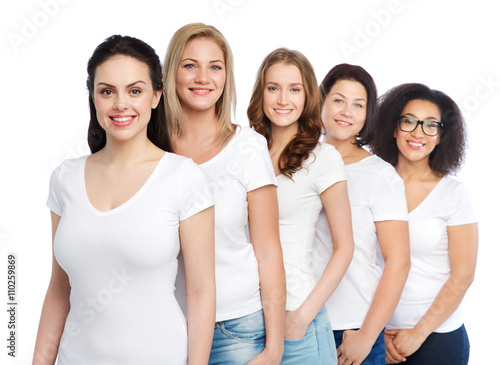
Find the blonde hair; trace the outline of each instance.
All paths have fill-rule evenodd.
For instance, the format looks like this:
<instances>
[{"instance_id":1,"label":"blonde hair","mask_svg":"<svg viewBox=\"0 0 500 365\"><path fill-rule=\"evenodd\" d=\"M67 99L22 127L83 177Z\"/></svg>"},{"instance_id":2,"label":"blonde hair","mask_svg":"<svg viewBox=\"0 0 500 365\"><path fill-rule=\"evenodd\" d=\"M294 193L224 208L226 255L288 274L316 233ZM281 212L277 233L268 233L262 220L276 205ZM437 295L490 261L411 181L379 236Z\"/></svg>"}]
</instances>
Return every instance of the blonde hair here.
<instances>
[{"instance_id":1,"label":"blonde hair","mask_svg":"<svg viewBox=\"0 0 500 365\"><path fill-rule=\"evenodd\" d=\"M232 111L236 106L236 93L233 70L233 58L231 50L228 43L222 34L215 27L201 23L192 23L184 26L177 30L170 41L165 58L163 68L163 79L165 99L165 106L167 118L167 128L170 139L175 146L176 140L183 134L183 115L180 101L176 91L176 83L177 73L181 58L187 43L195 39L207 39L216 43L221 49L224 55L226 78L224 89L220 98L216 103L215 112L219 119L218 136L215 143L223 146L227 143L234 133L234 127L231 120L231 115Z\"/></svg>"}]
</instances>

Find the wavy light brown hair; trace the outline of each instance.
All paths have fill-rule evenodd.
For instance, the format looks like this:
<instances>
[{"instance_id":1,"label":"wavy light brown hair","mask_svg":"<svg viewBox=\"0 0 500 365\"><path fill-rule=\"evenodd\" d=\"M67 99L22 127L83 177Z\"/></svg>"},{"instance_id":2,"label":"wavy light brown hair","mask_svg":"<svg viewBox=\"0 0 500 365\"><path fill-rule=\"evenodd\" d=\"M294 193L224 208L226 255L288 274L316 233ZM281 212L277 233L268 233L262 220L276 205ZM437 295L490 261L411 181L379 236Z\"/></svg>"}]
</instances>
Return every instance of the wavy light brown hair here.
<instances>
[{"instance_id":1,"label":"wavy light brown hair","mask_svg":"<svg viewBox=\"0 0 500 365\"><path fill-rule=\"evenodd\" d=\"M216 43L221 49L224 55L226 78L223 92L216 104L215 110L219 120L219 130L218 137L215 143L222 146L226 144L234 134L235 129L231 121L231 114L236 106L236 91L233 70L233 56L229 44L219 30L212 26L201 23L192 23L184 26L177 30L170 42L166 54L163 67L163 79L168 131L170 139L174 145L176 140L182 135L183 129L183 115L180 101L176 91L176 83L177 73L186 44L195 39L207 39Z\"/></svg>"},{"instance_id":2,"label":"wavy light brown hair","mask_svg":"<svg viewBox=\"0 0 500 365\"><path fill-rule=\"evenodd\" d=\"M441 120L443 127L440 132L440 142L429 155L429 165L432 170L444 175L455 173L460 169L465 157L467 142L465 123L460 110L456 103L447 95L440 91L431 89L425 85L417 83L408 83L394 87L379 98L378 104L378 111L376 119L376 132L372 141L369 145L372 151L380 157L395 166L397 165L399 152L393 132L398 128L398 120L405 106L412 100L425 100L433 103L441 110Z\"/></svg>"},{"instance_id":3,"label":"wavy light brown hair","mask_svg":"<svg viewBox=\"0 0 500 365\"><path fill-rule=\"evenodd\" d=\"M281 154L279 160L279 168L281 173L290 178L294 173L302 168L302 164L308 157L317 144L321 135L322 129L322 125L320 117L319 92L317 80L312 66L308 59L301 53L295 50L290 50L286 48L278 48L269 54L263 61L259 69L247 112L250 126L259 133L266 137L270 149L272 144L271 122L264 113L263 106L263 99L265 88L265 79L267 71L272 65L280 63L296 66L299 70L301 74L304 86L305 96L304 109L298 121L298 132L290 141Z\"/></svg>"}]
</instances>

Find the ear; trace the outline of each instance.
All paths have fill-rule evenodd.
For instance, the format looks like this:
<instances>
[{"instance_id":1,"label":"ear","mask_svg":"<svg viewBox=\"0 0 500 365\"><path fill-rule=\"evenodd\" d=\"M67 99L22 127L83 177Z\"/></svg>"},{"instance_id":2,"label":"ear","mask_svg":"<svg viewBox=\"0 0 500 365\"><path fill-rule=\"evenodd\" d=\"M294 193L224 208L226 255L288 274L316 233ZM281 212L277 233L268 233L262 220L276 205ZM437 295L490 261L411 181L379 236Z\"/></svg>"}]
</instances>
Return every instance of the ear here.
<instances>
[{"instance_id":1,"label":"ear","mask_svg":"<svg viewBox=\"0 0 500 365\"><path fill-rule=\"evenodd\" d=\"M162 90L155 90L154 93L153 101L152 105L152 109L156 109L156 108L158 105L161 98L162 92Z\"/></svg>"}]
</instances>

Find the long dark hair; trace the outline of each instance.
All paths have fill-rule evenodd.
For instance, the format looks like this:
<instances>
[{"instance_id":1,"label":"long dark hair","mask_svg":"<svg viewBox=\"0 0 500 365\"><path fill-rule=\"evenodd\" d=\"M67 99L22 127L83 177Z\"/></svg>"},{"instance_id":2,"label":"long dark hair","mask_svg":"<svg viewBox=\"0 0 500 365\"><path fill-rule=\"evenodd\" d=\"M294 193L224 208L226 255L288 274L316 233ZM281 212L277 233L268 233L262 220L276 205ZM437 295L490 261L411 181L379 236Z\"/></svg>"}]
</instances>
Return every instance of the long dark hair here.
<instances>
[{"instance_id":1,"label":"long dark hair","mask_svg":"<svg viewBox=\"0 0 500 365\"><path fill-rule=\"evenodd\" d=\"M369 146L375 154L395 166L398 161L398 148L394 136L394 132L398 126L398 119L406 105L413 100L425 100L433 103L440 109L443 126L440 132L440 142L429 155L429 165L432 170L445 175L453 173L459 170L465 157L466 145L466 134L465 123L459 108L455 102L447 95L440 91L431 89L425 85L417 83L408 83L394 87L379 98L376 125L376 133Z\"/></svg>"},{"instance_id":2,"label":"long dark hair","mask_svg":"<svg viewBox=\"0 0 500 365\"><path fill-rule=\"evenodd\" d=\"M87 86L89 93L89 98L90 120L87 139L91 152L94 153L102 149L106 144L106 135L105 131L98 122L96 110L92 97L94 90L94 86L95 74L97 67L112 57L119 55L129 56L147 65L152 82L154 91L162 91L163 87L162 76L162 70L160 60L153 48L143 41L133 37L117 35L113 35L107 39L97 47L88 62L87 69L88 74L87 81ZM151 142L161 149L171 152L171 146L167 131L164 101L163 102L163 93L157 107L152 110L151 118L147 128L147 136Z\"/></svg>"},{"instance_id":3,"label":"long dark hair","mask_svg":"<svg viewBox=\"0 0 500 365\"><path fill-rule=\"evenodd\" d=\"M316 79L313 67L309 61L304 55L297 51L284 48L278 48L269 54L263 61L258 73L247 112L250 126L258 132L266 137L269 149L272 145L271 121L268 119L263 110L263 98L265 86L265 77L266 73L271 66L275 64L282 63L295 66L300 70L304 84L305 96L304 108L298 122L298 132L287 145L281 154L279 161L280 172L292 179L292 174L301 169L303 161L307 159L312 151L316 146L321 135L322 125L320 117L319 98L319 93Z\"/></svg>"},{"instance_id":4,"label":"long dark hair","mask_svg":"<svg viewBox=\"0 0 500 365\"><path fill-rule=\"evenodd\" d=\"M357 145L360 147L369 143L374 135L375 129L375 118L377 95L377 91L375 83L372 77L365 69L360 66L347 64L345 63L337 65L330 70L323 80L320 86L320 107L322 108L324 102L332 87L339 81L343 80L356 81L363 85L367 94L367 100L366 117L364 125L358 134L356 141Z\"/></svg>"}]
</instances>

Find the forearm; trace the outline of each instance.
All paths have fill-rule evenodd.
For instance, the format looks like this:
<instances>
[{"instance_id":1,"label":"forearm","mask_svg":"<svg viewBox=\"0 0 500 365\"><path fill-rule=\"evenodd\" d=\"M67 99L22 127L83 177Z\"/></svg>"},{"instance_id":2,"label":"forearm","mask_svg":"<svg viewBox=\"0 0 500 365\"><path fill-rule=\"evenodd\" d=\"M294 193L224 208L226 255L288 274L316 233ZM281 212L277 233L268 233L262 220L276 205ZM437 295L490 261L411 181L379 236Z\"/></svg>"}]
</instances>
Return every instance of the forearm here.
<instances>
[{"instance_id":1,"label":"forearm","mask_svg":"<svg viewBox=\"0 0 500 365\"><path fill-rule=\"evenodd\" d=\"M393 313L397 306L407 278L410 268L410 261L398 258L395 258L395 260L387 261L372 302L360 330L366 334L374 343Z\"/></svg>"},{"instance_id":2,"label":"forearm","mask_svg":"<svg viewBox=\"0 0 500 365\"><path fill-rule=\"evenodd\" d=\"M188 361L189 365L200 364L207 364L211 349L214 330L215 318L215 294L214 296L215 287L208 284L206 288L190 293L186 293L188 322Z\"/></svg>"},{"instance_id":3,"label":"forearm","mask_svg":"<svg viewBox=\"0 0 500 365\"><path fill-rule=\"evenodd\" d=\"M463 299L472 281L472 277L455 277L452 275L445 283L432 304L424 315L416 325L415 324L414 330L426 338L430 334L455 312Z\"/></svg>"},{"instance_id":4,"label":"forearm","mask_svg":"<svg viewBox=\"0 0 500 365\"><path fill-rule=\"evenodd\" d=\"M69 299L62 294L53 293L49 288L44 302L38 330L33 359L33 365L50 365L54 364L58 351L61 339L64 329L65 322L70 308Z\"/></svg>"},{"instance_id":5,"label":"forearm","mask_svg":"<svg viewBox=\"0 0 500 365\"><path fill-rule=\"evenodd\" d=\"M266 350L271 351L283 352L284 344L284 326L285 316L286 294L286 288L285 275L281 251L272 254L270 253L266 258L259 261L259 270L261 293L265 322L266 336Z\"/></svg>"},{"instance_id":6,"label":"forearm","mask_svg":"<svg viewBox=\"0 0 500 365\"><path fill-rule=\"evenodd\" d=\"M301 317L309 323L313 320L329 298L333 293L342 279L351 261L353 252L352 246L348 244L345 244L335 248L334 252L327 265L322 275L316 285L302 305L297 309L301 313Z\"/></svg>"}]
</instances>

